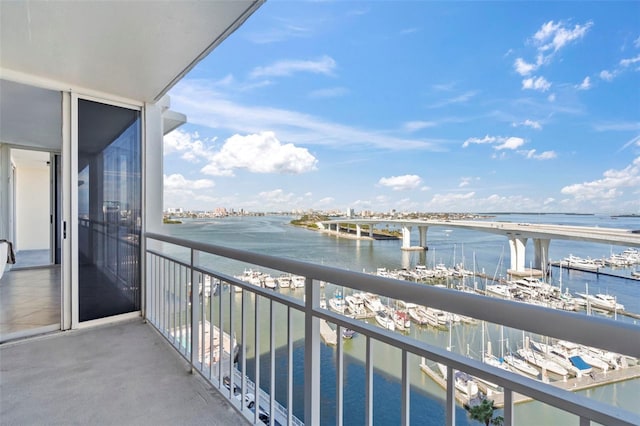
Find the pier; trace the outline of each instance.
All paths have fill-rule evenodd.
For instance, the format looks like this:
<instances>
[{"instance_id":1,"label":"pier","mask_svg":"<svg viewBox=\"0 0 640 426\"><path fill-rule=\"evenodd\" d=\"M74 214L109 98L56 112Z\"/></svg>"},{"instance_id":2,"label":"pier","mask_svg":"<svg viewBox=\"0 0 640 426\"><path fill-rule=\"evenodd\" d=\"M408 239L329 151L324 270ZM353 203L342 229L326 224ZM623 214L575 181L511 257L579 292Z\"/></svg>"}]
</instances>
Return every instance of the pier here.
<instances>
[{"instance_id":1,"label":"pier","mask_svg":"<svg viewBox=\"0 0 640 426\"><path fill-rule=\"evenodd\" d=\"M331 328L328 324L326 320L322 319L320 322L320 334L324 342L328 345L334 346L337 345L337 332Z\"/></svg>"},{"instance_id":2,"label":"pier","mask_svg":"<svg viewBox=\"0 0 640 426\"><path fill-rule=\"evenodd\" d=\"M640 364L635 366L623 368L616 370L605 372L594 373L590 375L584 375L580 378L576 377L568 379L565 381L562 380L550 382L550 385L570 391L574 392L623 381L640 378ZM488 398L493 399L495 407L500 408L504 407L504 394L501 392L495 392ZM514 404L522 403L532 401L532 398L515 393L514 392L513 399Z\"/></svg>"}]
</instances>

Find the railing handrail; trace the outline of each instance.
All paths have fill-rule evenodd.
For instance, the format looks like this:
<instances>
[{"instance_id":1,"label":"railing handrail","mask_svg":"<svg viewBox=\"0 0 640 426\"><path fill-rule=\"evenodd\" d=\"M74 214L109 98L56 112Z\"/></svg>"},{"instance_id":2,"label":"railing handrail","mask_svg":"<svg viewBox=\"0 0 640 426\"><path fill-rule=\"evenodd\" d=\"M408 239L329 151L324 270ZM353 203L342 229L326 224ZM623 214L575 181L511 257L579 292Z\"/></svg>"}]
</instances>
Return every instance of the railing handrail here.
<instances>
[{"instance_id":1,"label":"railing handrail","mask_svg":"<svg viewBox=\"0 0 640 426\"><path fill-rule=\"evenodd\" d=\"M268 255L154 233L146 233L144 237L191 248L195 250L277 270L281 270L326 282L397 299L434 307L480 320L542 335L571 341L577 343L603 349L640 359L640 327L634 325L603 318L582 315L540 306L506 300L383 277L290 259Z\"/></svg>"}]
</instances>

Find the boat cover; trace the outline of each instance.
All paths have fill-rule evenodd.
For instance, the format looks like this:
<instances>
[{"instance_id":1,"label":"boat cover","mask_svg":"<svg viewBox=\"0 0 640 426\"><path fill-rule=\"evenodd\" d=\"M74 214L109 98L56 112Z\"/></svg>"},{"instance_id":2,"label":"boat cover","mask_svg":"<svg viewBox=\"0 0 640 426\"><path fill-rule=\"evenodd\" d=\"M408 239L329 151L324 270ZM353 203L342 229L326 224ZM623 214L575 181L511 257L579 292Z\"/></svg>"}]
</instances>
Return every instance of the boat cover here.
<instances>
[{"instance_id":1,"label":"boat cover","mask_svg":"<svg viewBox=\"0 0 640 426\"><path fill-rule=\"evenodd\" d=\"M587 370L593 368L589 364L584 361L580 356L573 356L569 358L570 362L577 368L580 370Z\"/></svg>"}]
</instances>

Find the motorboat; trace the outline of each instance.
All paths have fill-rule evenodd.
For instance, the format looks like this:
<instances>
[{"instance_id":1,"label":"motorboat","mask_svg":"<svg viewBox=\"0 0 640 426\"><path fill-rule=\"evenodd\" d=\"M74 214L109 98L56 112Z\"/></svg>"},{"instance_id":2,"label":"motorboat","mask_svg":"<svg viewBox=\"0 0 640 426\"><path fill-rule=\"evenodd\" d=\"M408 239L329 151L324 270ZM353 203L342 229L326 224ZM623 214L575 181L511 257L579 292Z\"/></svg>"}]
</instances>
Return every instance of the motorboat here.
<instances>
[{"instance_id":1,"label":"motorboat","mask_svg":"<svg viewBox=\"0 0 640 426\"><path fill-rule=\"evenodd\" d=\"M367 315L367 310L365 306L364 298L362 293L353 293L355 294L345 296L344 299L347 305L349 311L353 316L357 318L362 317Z\"/></svg>"},{"instance_id":2,"label":"motorboat","mask_svg":"<svg viewBox=\"0 0 640 426\"><path fill-rule=\"evenodd\" d=\"M408 313L405 311L397 310L393 310L393 318L395 323L396 329L402 331L406 331L410 329L411 323Z\"/></svg>"},{"instance_id":3,"label":"motorboat","mask_svg":"<svg viewBox=\"0 0 640 426\"><path fill-rule=\"evenodd\" d=\"M345 313L346 305L345 301L342 294L341 290L336 290L334 293L334 297L332 297L329 301L329 307L336 312L343 314Z\"/></svg>"},{"instance_id":4,"label":"motorboat","mask_svg":"<svg viewBox=\"0 0 640 426\"><path fill-rule=\"evenodd\" d=\"M378 312L377 312L375 316L375 319L378 324L382 327L388 329L392 331L395 331L395 322L391 316L386 312L386 311L382 310Z\"/></svg>"},{"instance_id":5,"label":"motorboat","mask_svg":"<svg viewBox=\"0 0 640 426\"><path fill-rule=\"evenodd\" d=\"M612 311L616 310L619 311L624 311L624 305L617 303L616 298L613 296L606 294L599 293L594 295L586 293L575 293L579 296L583 298L594 308L600 308Z\"/></svg>"},{"instance_id":6,"label":"motorboat","mask_svg":"<svg viewBox=\"0 0 640 426\"><path fill-rule=\"evenodd\" d=\"M378 296L372 293L366 292L368 293L364 293L364 301L366 308L373 312L379 312L385 310L385 307Z\"/></svg>"}]
</instances>

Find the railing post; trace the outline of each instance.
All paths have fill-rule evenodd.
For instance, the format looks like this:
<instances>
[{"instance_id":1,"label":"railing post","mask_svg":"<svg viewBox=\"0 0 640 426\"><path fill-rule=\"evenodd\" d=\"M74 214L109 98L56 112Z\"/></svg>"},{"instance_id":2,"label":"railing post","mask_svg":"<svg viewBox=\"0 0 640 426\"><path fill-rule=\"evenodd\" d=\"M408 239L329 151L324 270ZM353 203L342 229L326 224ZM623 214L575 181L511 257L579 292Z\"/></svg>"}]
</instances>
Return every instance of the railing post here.
<instances>
[{"instance_id":1,"label":"railing post","mask_svg":"<svg viewBox=\"0 0 640 426\"><path fill-rule=\"evenodd\" d=\"M402 350L402 357L401 364L402 370L401 375L402 385L402 389L401 424L407 426L410 424L410 369L408 359L409 354L406 350Z\"/></svg>"},{"instance_id":2,"label":"railing post","mask_svg":"<svg viewBox=\"0 0 640 426\"><path fill-rule=\"evenodd\" d=\"M447 366L446 394L446 422L447 426L455 426L455 412L456 406L454 378L454 370L451 366Z\"/></svg>"},{"instance_id":3,"label":"railing post","mask_svg":"<svg viewBox=\"0 0 640 426\"><path fill-rule=\"evenodd\" d=\"M513 420L513 391L510 389L504 389L504 398L503 417L504 419L503 424L506 426L510 426L514 424Z\"/></svg>"},{"instance_id":4,"label":"railing post","mask_svg":"<svg viewBox=\"0 0 640 426\"><path fill-rule=\"evenodd\" d=\"M190 357L191 373L195 373L195 366L197 361L199 333L198 334L199 329L198 325L199 319L199 310L196 305L199 301L198 292L194 285L196 281L197 274L194 268L196 266L198 259L198 253L193 249L191 249L190 263L191 273L191 290L190 294L191 310Z\"/></svg>"},{"instance_id":5,"label":"railing post","mask_svg":"<svg viewBox=\"0 0 640 426\"><path fill-rule=\"evenodd\" d=\"M304 363L305 367L304 371L305 387L304 398L305 424L310 425L320 425L320 320L313 313L313 309L319 308L319 286L314 286L311 278L307 277L305 283L305 344Z\"/></svg>"}]
</instances>

